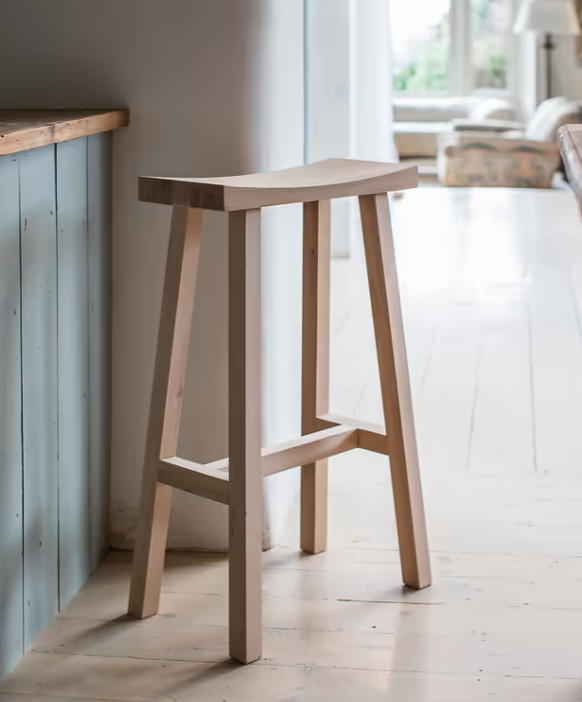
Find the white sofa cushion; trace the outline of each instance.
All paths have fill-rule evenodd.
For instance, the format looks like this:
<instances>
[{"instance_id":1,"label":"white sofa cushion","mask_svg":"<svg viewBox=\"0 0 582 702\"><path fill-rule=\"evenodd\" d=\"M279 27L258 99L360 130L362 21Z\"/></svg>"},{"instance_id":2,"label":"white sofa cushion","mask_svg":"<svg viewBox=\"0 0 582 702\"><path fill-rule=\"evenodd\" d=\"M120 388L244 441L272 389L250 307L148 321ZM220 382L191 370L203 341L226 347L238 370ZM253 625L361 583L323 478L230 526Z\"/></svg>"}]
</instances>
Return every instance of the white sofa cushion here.
<instances>
[{"instance_id":1,"label":"white sofa cushion","mask_svg":"<svg viewBox=\"0 0 582 702\"><path fill-rule=\"evenodd\" d=\"M580 123L581 111L580 103L575 101L569 100L564 97L556 97L545 101L538 107L526 130L526 138L528 139L548 142L557 140L557 132L559 128L567 124L575 124Z\"/></svg>"},{"instance_id":2,"label":"white sofa cushion","mask_svg":"<svg viewBox=\"0 0 582 702\"><path fill-rule=\"evenodd\" d=\"M514 121L516 116L515 110L511 102L508 99L494 98L484 100L471 111L469 119L473 121L480 122L484 120L499 120Z\"/></svg>"},{"instance_id":3,"label":"white sofa cushion","mask_svg":"<svg viewBox=\"0 0 582 702\"><path fill-rule=\"evenodd\" d=\"M467 117L470 113L482 100L472 97L439 97L419 98L395 97L393 101L395 122L446 122L459 117Z\"/></svg>"}]
</instances>

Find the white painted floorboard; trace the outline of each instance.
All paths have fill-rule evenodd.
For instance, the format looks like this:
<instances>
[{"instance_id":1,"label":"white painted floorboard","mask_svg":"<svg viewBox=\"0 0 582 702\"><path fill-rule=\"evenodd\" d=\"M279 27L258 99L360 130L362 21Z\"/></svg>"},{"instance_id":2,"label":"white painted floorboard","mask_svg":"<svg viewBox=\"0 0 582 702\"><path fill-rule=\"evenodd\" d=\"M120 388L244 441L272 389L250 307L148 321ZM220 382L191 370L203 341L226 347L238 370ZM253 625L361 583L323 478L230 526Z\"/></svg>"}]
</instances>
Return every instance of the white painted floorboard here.
<instances>
[{"instance_id":1,"label":"white painted floorboard","mask_svg":"<svg viewBox=\"0 0 582 702\"><path fill-rule=\"evenodd\" d=\"M582 330L582 227L572 195L566 191L460 190L429 188L406 194L393 208L401 286L435 584L419 593L401 587L388 459L359 451L331 460L330 550L315 557L298 552L298 514L290 520L283 545L264 555L264 660L243 668L227 662L227 572L225 556L210 554L170 554L165 575L161 615L138 623L124 617L130 573L127 554L112 554L13 673L0 686L0 702L83 699L260 702L463 702L498 699L514 702L574 702L582 699ZM333 263L333 306L332 411L380 422L381 408L369 306L360 247L352 260Z\"/></svg>"}]
</instances>

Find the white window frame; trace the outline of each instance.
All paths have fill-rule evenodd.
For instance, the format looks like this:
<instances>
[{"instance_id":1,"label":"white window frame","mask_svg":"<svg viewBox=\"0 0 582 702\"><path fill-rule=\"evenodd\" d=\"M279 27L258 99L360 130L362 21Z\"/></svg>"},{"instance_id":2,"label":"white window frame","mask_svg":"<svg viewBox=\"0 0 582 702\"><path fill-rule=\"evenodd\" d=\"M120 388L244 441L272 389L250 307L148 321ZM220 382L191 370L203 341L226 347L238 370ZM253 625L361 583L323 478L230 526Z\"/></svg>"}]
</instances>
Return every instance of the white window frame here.
<instances>
[{"instance_id":1,"label":"white window frame","mask_svg":"<svg viewBox=\"0 0 582 702\"><path fill-rule=\"evenodd\" d=\"M475 89L473 82L473 73L471 69L472 59L472 32L471 23L470 0L451 0L451 22L450 55L448 81L448 91L394 91L394 98L459 97L512 97L515 91L516 81L516 43L511 35L508 42L508 66L507 87L501 90L491 89ZM512 22L515 17L519 0L508 0L511 4L511 12ZM403 0L391 0L397 2Z\"/></svg>"}]
</instances>

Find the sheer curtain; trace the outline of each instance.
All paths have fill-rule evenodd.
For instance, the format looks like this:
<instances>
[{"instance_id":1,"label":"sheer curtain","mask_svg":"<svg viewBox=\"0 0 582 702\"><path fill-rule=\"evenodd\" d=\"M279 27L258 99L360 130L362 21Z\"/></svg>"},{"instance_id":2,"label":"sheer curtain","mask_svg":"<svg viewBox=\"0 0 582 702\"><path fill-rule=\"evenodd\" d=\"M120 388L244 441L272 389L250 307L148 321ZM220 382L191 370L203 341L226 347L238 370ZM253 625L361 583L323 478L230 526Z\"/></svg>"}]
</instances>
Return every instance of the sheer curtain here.
<instances>
[{"instance_id":1,"label":"sheer curtain","mask_svg":"<svg viewBox=\"0 0 582 702\"><path fill-rule=\"evenodd\" d=\"M303 154L308 161L332 157L346 157L387 160L393 157L391 118L388 0L268 0L268 31L262 35L261 52L257 52L262 78L262 120L259 132L266 145L261 170L268 170L296 165ZM300 434L301 274L301 237L296 237L301 228L302 209L296 208L267 208L263 213L263 339L262 348L263 370L263 444L273 445ZM264 481L264 547L268 548L281 541L290 515L298 503L298 471L289 471ZM360 256L359 237L351 237L357 221L357 211L348 200L334 201L333 236L334 254ZM298 55L304 49L305 64L301 65ZM306 110L297 94L304 91ZM303 143L303 117L305 117L306 137ZM306 144L305 154L298 153L302 143Z\"/></svg>"},{"instance_id":2,"label":"sheer curtain","mask_svg":"<svg viewBox=\"0 0 582 702\"><path fill-rule=\"evenodd\" d=\"M306 158L308 162L331 157L344 157L383 161L397 160L393 137L392 110L391 52L389 0L306 0ZM351 240L353 207L347 202L334 203L334 225L332 235L332 253L336 256L349 256L351 252Z\"/></svg>"}]
</instances>

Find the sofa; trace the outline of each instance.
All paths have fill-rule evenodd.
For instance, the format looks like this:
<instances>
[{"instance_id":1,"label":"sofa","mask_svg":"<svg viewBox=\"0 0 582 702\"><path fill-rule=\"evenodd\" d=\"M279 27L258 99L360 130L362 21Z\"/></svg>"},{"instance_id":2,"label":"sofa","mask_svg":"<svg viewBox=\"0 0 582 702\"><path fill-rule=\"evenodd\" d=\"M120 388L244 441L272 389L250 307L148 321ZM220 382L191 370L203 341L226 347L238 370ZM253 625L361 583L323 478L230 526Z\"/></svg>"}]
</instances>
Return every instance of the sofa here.
<instances>
[{"instance_id":1,"label":"sofa","mask_svg":"<svg viewBox=\"0 0 582 702\"><path fill-rule=\"evenodd\" d=\"M550 188L554 174L560 166L560 159L557 144L531 141L520 139L507 139L492 137L484 134L470 135L456 132L446 139L439 156L438 165L438 179L443 185L451 187L505 187Z\"/></svg>"},{"instance_id":2,"label":"sofa","mask_svg":"<svg viewBox=\"0 0 582 702\"><path fill-rule=\"evenodd\" d=\"M449 133L452 121L482 121L486 119L494 119L511 120L515 119L515 113L509 101L500 99L486 100L473 97L463 98L440 97L436 98L408 98L396 97L394 101L394 139L400 158L436 159L440 135Z\"/></svg>"},{"instance_id":3,"label":"sofa","mask_svg":"<svg viewBox=\"0 0 582 702\"><path fill-rule=\"evenodd\" d=\"M552 186L553 176L560 167L561 161L557 144L557 129L566 124L581 123L581 103L560 97L544 101L538 108L528 125L509 120L491 119L479 120L459 118L452 121L449 130L440 134L437 163L439 180L446 186L515 187L548 188Z\"/></svg>"}]
</instances>

